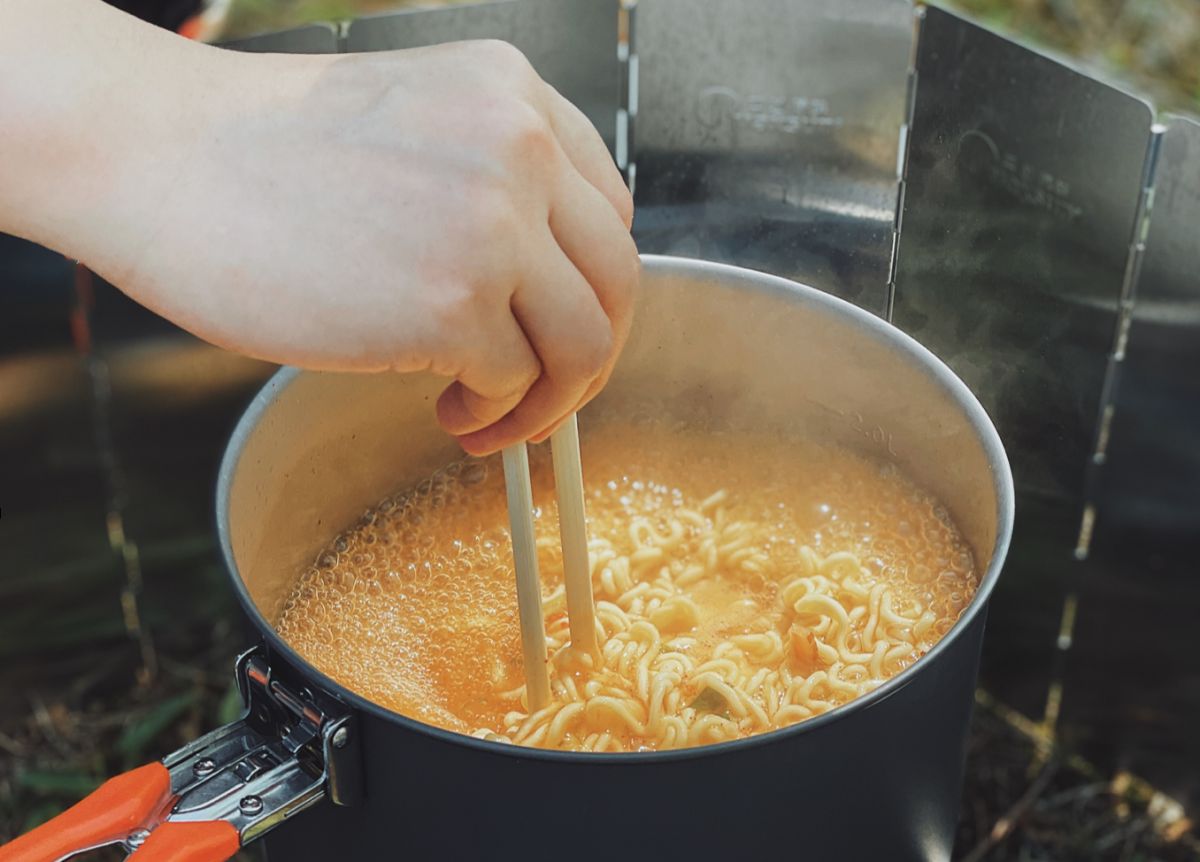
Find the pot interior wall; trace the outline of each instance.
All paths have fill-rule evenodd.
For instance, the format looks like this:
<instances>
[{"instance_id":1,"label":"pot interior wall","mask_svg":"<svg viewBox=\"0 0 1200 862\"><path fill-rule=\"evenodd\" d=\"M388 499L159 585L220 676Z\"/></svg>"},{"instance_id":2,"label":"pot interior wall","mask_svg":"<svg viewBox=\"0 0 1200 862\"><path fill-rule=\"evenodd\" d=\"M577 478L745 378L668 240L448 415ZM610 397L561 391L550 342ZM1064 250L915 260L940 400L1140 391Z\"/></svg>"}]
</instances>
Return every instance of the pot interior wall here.
<instances>
[{"instance_id":1,"label":"pot interior wall","mask_svg":"<svg viewBox=\"0 0 1200 862\"><path fill-rule=\"evenodd\" d=\"M972 548L981 571L987 570L996 544L1003 479L993 471L981 438L992 433L962 386L932 357L876 318L817 291L754 273L665 258L647 258L634 333L608 388L580 417L585 436L588 417L612 410L636 410L722 429L769 429L834 442L896 464L946 505ZM226 527L238 572L256 606L269 622L275 619L292 577L334 536L378 499L416 482L459 455L456 444L436 427L433 404L445 381L426 375L352 375L285 372L271 381L239 431L241 450L230 479Z\"/></svg>"}]
</instances>

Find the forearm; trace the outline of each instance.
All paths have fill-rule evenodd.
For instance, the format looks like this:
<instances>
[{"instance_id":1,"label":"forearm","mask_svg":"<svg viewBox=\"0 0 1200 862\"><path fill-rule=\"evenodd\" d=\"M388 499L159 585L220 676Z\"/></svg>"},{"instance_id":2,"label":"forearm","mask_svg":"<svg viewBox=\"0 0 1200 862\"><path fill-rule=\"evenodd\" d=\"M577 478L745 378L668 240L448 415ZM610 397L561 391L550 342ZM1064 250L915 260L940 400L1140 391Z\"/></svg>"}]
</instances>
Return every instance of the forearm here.
<instances>
[{"instance_id":1,"label":"forearm","mask_svg":"<svg viewBox=\"0 0 1200 862\"><path fill-rule=\"evenodd\" d=\"M145 305L214 344L277 362L337 371L434 370L458 381L439 401L440 420L472 452L485 452L547 432L603 386L629 329L639 261L629 230L633 203L600 137L581 112L546 85L512 46L482 42L361 55L288 56L225 51L179 39L90 0L0 0L0 230L22 235L80 260Z\"/></svg>"},{"instance_id":2,"label":"forearm","mask_svg":"<svg viewBox=\"0 0 1200 862\"><path fill-rule=\"evenodd\" d=\"M144 228L130 208L150 206L154 196L168 193L165 178L172 174L171 163L188 157L188 132L202 123L212 49L196 45L145 24L96 0L0 0L0 231L22 236L111 271L125 265L120 259L136 240L128 234Z\"/></svg>"}]
</instances>

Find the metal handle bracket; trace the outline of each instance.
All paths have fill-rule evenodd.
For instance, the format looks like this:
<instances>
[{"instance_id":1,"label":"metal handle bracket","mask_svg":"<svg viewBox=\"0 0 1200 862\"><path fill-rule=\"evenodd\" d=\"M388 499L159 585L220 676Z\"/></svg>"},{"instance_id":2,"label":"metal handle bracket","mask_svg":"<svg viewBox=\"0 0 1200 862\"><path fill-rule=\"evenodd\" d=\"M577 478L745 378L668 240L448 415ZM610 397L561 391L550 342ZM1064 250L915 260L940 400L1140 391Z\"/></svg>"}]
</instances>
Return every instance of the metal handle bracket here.
<instances>
[{"instance_id":1,"label":"metal handle bracket","mask_svg":"<svg viewBox=\"0 0 1200 862\"><path fill-rule=\"evenodd\" d=\"M187 745L162 760L170 775L172 803L162 822L227 821L237 829L243 844L262 835L288 818L328 797L336 805L352 805L361 798L362 775L358 735L352 711L335 699L280 678L273 671L262 646L244 652L237 660L237 678L247 709L242 718Z\"/></svg>"}]
</instances>

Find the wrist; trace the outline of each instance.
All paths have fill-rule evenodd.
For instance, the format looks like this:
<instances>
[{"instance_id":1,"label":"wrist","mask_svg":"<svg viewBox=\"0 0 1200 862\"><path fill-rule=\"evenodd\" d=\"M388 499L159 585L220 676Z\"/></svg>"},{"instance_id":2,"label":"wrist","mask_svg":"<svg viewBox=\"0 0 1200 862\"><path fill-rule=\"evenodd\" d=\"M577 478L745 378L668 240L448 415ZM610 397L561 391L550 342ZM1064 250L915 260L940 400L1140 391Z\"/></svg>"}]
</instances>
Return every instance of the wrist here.
<instances>
[{"instance_id":1,"label":"wrist","mask_svg":"<svg viewBox=\"0 0 1200 862\"><path fill-rule=\"evenodd\" d=\"M156 199L170 193L170 178L182 168L215 107L214 92L219 91L223 52L179 38L93 0L0 0L0 125L6 130L0 143L0 229L33 240L85 262L106 274L119 273L153 224L145 221Z\"/></svg>"}]
</instances>

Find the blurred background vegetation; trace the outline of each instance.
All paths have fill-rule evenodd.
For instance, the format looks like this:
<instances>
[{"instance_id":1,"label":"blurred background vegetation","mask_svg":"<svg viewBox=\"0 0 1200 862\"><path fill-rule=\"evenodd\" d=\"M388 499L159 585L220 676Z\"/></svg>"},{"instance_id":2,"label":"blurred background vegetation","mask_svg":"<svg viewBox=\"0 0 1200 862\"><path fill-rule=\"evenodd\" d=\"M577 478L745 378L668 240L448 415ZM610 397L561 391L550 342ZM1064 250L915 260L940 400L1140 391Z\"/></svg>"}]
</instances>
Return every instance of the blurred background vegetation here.
<instances>
[{"instance_id":1,"label":"blurred background vegetation","mask_svg":"<svg viewBox=\"0 0 1200 862\"><path fill-rule=\"evenodd\" d=\"M1102 78L1114 80L1151 97L1162 110L1200 114L1200 0L941 0L940 5L964 11L990 26L1051 51L1068 56ZM223 34L229 37L240 37L314 21L342 20L397 7L435 4L413 0L231 0Z\"/></svg>"},{"instance_id":2,"label":"blurred background vegetation","mask_svg":"<svg viewBox=\"0 0 1200 862\"><path fill-rule=\"evenodd\" d=\"M1102 78L1124 81L1131 87L1153 97L1160 109L1200 115L1200 0L953 0L942 5L963 10L992 27L1046 49L1071 56Z\"/></svg>"},{"instance_id":3,"label":"blurred background vegetation","mask_svg":"<svg viewBox=\"0 0 1200 862\"><path fill-rule=\"evenodd\" d=\"M447 5L443 2L412 2L408 0L231 0L223 35L234 39L312 22L348 20L359 16L403 7L441 5Z\"/></svg>"},{"instance_id":4,"label":"blurred background vegetation","mask_svg":"<svg viewBox=\"0 0 1200 862\"><path fill-rule=\"evenodd\" d=\"M159 756L238 714L240 706L231 671L233 655L254 641L242 628L215 551L210 518L211 483L225 435L253 388L248 377L245 390L221 405L197 404L192 411L170 407L177 424L166 427L139 412L138 404L156 408L163 398L132 399L117 418L117 445L126 461L126 487L106 492L129 500L127 516L141 527L137 546L96 519L87 535L64 534L56 521L79 509L74 521L88 524L101 492L78 477L94 469L95 447L87 409L18 435L23 445L0 446L0 475L12 483L21 470L47 502L52 523L22 522L5 510L6 554L0 572L0 842L45 820L118 770ZM1154 797L1069 762L1046 761L1034 735L1020 731L1020 721L985 703L977 716L959 846L969 860L1200 860L1186 819L1167 829L1157 829ZM1001 31L1061 55L1153 98L1161 109L1200 114L1200 0L942 0ZM220 37L233 38L319 21L341 20L416 3L405 0L220 0L227 13ZM138 593L140 624L131 629L125 597ZM140 434L122 430L121 415L128 426L154 429ZM162 498L163 476L170 477L170 496ZM1030 786L1030 764L1042 769ZM71 402L86 406L86 395Z\"/></svg>"}]
</instances>

